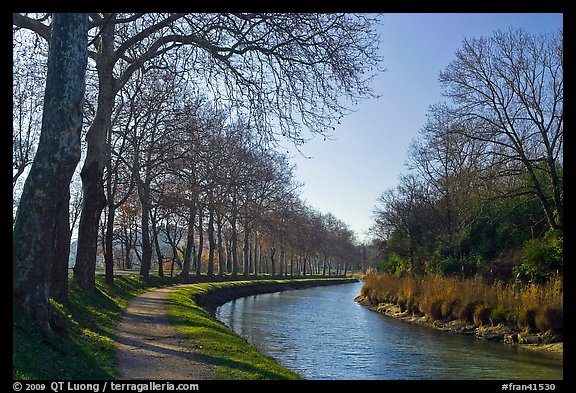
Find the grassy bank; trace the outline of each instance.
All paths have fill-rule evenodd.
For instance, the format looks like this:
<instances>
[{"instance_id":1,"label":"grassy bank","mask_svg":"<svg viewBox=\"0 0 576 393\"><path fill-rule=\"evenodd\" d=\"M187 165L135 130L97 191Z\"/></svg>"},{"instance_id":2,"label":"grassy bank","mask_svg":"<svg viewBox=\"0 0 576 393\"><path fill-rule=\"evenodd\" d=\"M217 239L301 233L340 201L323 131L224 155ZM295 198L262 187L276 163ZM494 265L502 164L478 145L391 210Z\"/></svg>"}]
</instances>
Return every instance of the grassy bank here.
<instances>
[{"instance_id":1,"label":"grassy bank","mask_svg":"<svg viewBox=\"0 0 576 393\"><path fill-rule=\"evenodd\" d=\"M114 331L128 302L131 298L154 288L176 284L178 280L153 276L145 280L138 275L122 275L116 277L114 287L106 285L102 276L96 276L96 292L86 293L70 279L69 302L66 306L53 302L53 319L57 320L58 333L49 338L43 337L30 321L18 309L13 309L13 379L22 379L93 380L115 378L114 361ZM290 287L290 282L305 281L314 286L311 279L301 280L280 280L226 281L218 283L202 283L176 290L170 298L170 317L182 334L193 335L196 341L202 342L202 353L208 362L215 364L218 375L224 379L272 379L299 378L295 374L280 366L275 361L260 354L246 342L215 320L203 309L190 300L199 294L205 305L219 303L226 296L231 296L231 289L254 292L256 287L262 288L271 285ZM209 300L207 294L215 295L214 299Z\"/></svg>"},{"instance_id":2,"label":"grassy bank","mask_svg":"<svg viewBox=\"0 0 576 393\"><path fill-rule=\"evenodd\" d=\"M285 368L272 359L261 354L245 340L216 320L211 315L205 308L212 308L232 299L251 294L262 293L324 285L334 284L343 280L328 279L318 280L304 279L306 280L269 280L226 282L197 284L190 287L179 288L169 295L168 308L168 315L172 323L182 335L194 341L200 355L209 363L215 365L216 379L300 379L299 375Z\"/></svg>"},{"instance_id":3,"label":"grassy bank","mask_svg":"<svg viewBox=\"0 0 576 393\"><path fill-rule=\"evenodd\" d=\"M115 277L115 285L111 287L105 284L102 276L96 277L96 292L87 293L70 280L69 302L66 306L53 302L55 319L59 320L59 333L49 338L43 337L30 321L16 309L13 309L13 379L85 379L89 380L114 378L113 360L114 350L114 330L129 299L156 287L174 284L176 280L154 276L146 280L137 275L124 275Z\"/></svg>"},{"instance_id":4,"label":"grassy bank","mask_svg":"<svg viewBox=\"0 0 576 393\"><path fill-rule=\"evenodd\" d=\"M418 315L424 314L432 321L441 320L446 321L457 320L482 326L507 325L516 326L528 332L547 332L556 339L561 338L563 329L563 293L562 280L558 278L546 284L523 286L499 283L487 284L479 277L464 279L431 275L418 278L408 275L400 278L394 275L369 273L365 277L365 283L360 294L368 299L371 304L392 303L399 305L402 312Z\"/></svg>"}]
</instances>

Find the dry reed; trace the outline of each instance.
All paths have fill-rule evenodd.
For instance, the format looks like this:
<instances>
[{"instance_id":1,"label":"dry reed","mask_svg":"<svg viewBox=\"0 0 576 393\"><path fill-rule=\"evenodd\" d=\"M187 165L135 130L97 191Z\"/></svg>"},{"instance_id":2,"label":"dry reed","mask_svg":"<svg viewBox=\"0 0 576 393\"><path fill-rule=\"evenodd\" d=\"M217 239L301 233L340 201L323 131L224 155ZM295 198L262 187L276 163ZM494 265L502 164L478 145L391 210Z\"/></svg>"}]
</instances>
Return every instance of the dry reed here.
<instances>
[{"instance_id":1,"label":"dry reed","mask_svg":"<svg viewBox=\"0 0 576 393\"><path fill-rule=\"evenodd\" d=\"M563 283L561 277L555 278L545 284L533 284L526 286L499 282L492 284L486 283L480 276L464 279L453 277L445 277L430 274L423 277L415 277L411 275L399 276L369 272L365 275L365 283L362 289L362 295L368 297L372 303L392 302L400 304L402 309L422 311L433 320L440 319L461 319L480 324L496 324L500 323L513 324L533 330L558 332L562 331L563 311Z\"/></svg>"}]
</instances>

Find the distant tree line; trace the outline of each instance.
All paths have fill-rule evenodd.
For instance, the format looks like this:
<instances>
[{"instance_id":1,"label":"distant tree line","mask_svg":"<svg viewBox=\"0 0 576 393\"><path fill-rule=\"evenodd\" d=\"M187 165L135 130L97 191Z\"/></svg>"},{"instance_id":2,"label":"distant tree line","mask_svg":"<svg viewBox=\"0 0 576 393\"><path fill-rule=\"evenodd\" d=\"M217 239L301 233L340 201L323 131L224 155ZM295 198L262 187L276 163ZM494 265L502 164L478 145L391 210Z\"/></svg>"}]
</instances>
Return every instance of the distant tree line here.
<instances>
[{"instance_id":1,"label":"distant tree line","mask_svg":"<svg viewBox=\"0 0 576 393\"><path fill-rule=\"evenodd\" d=\"M49 297L66 303L69 250L73 231L78 237L73 279L84 290L94 290L97 260L104 259L108 284L113 284L113 268L132 264L134 255L143 277L155 269L163 276L165 266L177 267L183 276L194 274L272 274L345 273L359 252L350 229L331 214L321 214L300 200L287 155L278 153L281 139L300 146L312 135L328 135L359 99L374 97L368 82L379 71L378 38L375 29L379 16L368 14L227 14L153 13L13 14L13 209L15 213L13 240L13 303L49 332ZM80 67L48 78L60 62L74 61ZM59 87L78 87L57 95Z\"/></svg>"},{"instance_id":2,"label":"distant tree line","mask_svg":"<svg viewBox=\"0 0 576 393\"><path fill-rule=\"evenodd\" d=\"M464 40L454 59L439 76L447 101L430 106L426 123L408 149L408 173L400 177L398 187L383 192L375 209L375 244L380 252L376 262L380 270L401 275L407 271L415 274L438 273L443 275L468 277L479 274L490 280L529 282L540 283L562 273L563 253L563 49L562 32L535 36L522 30L496 31L492 36Z\"/></svg>"}]
</instances>

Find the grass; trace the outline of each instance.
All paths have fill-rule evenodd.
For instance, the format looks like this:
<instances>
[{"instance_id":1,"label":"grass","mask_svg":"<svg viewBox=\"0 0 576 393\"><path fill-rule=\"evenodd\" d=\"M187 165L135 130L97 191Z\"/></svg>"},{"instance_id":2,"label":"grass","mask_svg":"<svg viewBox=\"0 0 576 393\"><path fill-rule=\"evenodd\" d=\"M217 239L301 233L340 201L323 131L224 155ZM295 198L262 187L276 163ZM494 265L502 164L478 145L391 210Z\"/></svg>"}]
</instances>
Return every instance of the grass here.
<instances>
[{"instance_id":1,"label":"grass","mask_svg":"<svg viewBox=\"0 0 576 393\"><path fill-rule=\"evenodd\" d=\"M128 302L131 298L154 288L176 284L176 279L150 276L147 280L136 274L115 276L115 286L109 287L102 276L96 276L96 291L89 293L78 287L74 281L70 279L69 292L69 302L67 306L51 301L54 317L60 321L60 334L45 338L17 308L13 308L13 379L24 380L98 380L115 378L114 359L114 339L115 329ZM251 286L285 283L308 280L275 280L233 281L198 284L173 291L169 298L169 316L179 331L202 346L200 353L208 363L216 365L217 378L226 379L300 379L298 375L283 367L274 360L259 353L243 339L214 319L207 312L192 301L192 297L207 292L214 294L221 289L242 288L245 292Z\"/></svg>"},{"instance_id":2,"label":"grass","mask_svg":"<svg viewBox=\"0 0 576 393\"><path fill-rule=\"evenodd\" d=\"M182 335L195 342L198 354L215 367L216 379L234 379L247 380L270 379L274 380L291 379L302 379L299 375L282 366L274 359L263 355L244 339L215 319L204 309L197 304L195 299L206 296L210 298L218 297L223 298L234 292L244 295L250 293L264 292L293 283L310 283L311 279L282 280L263 279L256 281L234 281L197 284L190 287L179 288L169 294L167 312L171 322ZM321 281L341 280L341 278L326 278Z\"/></svg>"},{"instance_id":3,"label":"grass","mask_svg":"<svg viewBox=\"0 0 576 393\"><path fill-rule=\"evenodd\" d=\"M212 284L197 284L191 287L180 288L170 293L168 300L168 315L172 323L182 335L195 342L200 356L207 362L215 366L216 379L239 379L246 380L269 379L273 380L284 379L301 379L299 375L282 366L275 360L260 353L245 340L216 320L205 310L196 304L192 299L199 294L224 288L239 286L253 285L255 283L243 281L244 282L227 282ZM266 280L260 282L270 282L273 280Z\"/></svg>"},{"instance_id":4,"label":"grass","mask_svg":"<svg viewBox=\"0 0 576 393\"><path fill-rule=\"evenodd\" d=\"M129 299L155 287L173 284L174 280L152 276L148 280L136 275L124 275L115 277L115 285L111 287L105 284L102 276L96 276L96 292L89 293L78 287L74 281L70 279L69 302L66 306L52 301L54 316L62 321L64 334L57 334L49 338L44 337L18 309L13 308L13 378L30 380L45 379L57 379L61 380L78 379L92 380L97 379L111 379L115 377L113 364L114 348L114 330Z\"/></svg>"},{"instance_id":5,"label":"grass","mask_svg":"<svg viewBox=\"0 0 576 393\"><path fill-rule=\"evenodd\" d=\"M408 274L400 278L394 275L369 273L365 277L365 283L361 294L369 298L373 304L387 302L409 305L408 309L415 313L423 313L433 320L440 319L459 319L481 325L495 325L499 324L516 325L529 331L562 333L563 323L563 283L560 277L556 278L545 284L535 284L524 286L502 283L488 284L479 277L464 279L431 275L417 278Z\"/></svg>"}]
</instances>

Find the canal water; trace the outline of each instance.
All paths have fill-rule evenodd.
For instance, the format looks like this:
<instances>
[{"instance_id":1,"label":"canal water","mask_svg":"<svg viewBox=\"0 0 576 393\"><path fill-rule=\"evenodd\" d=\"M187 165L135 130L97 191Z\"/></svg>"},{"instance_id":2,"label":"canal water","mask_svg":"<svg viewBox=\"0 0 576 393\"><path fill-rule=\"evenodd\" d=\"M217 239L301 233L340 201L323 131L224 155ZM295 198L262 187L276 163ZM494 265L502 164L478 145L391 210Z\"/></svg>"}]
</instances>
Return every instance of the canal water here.
<instances>
[{"instance_id":1,"label":"canal water","mask_svg":"<svg viewBox=\"0 0 576 393\"><path fill-rule=\"evenodd\" d=\"M433 328L405 322L373 312L355 302L354 298L360 293L362 282L258 295L238 299L220 306L216 311L216 318L247 340L263 354L275 358L278 362L307 379L320 380L453 380L488 379L521 380L551 380L563 378L562 356L505 344L485 341L475 337L447 333Z\"/></svg>"}]
</instances>

